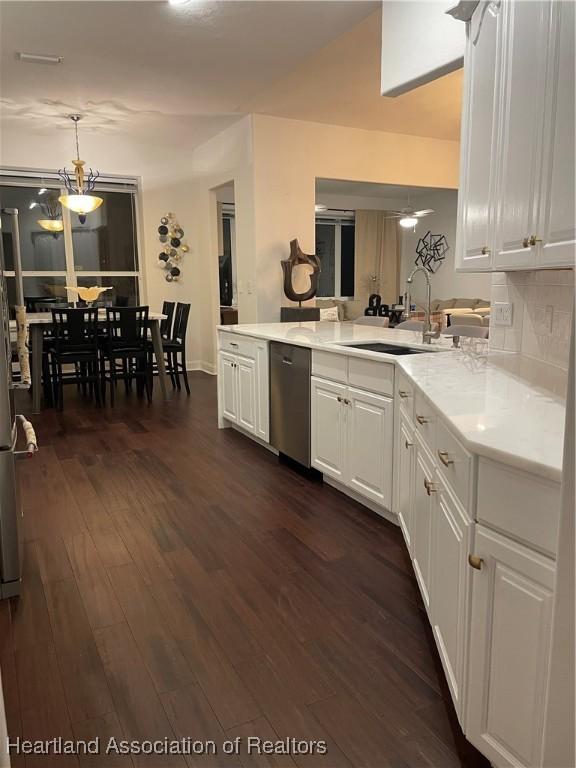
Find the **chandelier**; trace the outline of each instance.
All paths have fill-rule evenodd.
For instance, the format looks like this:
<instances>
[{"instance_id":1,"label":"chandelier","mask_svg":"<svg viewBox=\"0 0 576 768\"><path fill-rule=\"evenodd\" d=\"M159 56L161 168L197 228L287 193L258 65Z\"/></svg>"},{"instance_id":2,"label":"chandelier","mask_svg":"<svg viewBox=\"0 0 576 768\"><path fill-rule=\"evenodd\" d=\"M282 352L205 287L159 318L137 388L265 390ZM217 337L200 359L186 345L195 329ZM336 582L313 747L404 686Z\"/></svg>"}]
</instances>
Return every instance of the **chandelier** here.
<instances>
[{"instance_id":1,"label":"chandelier","mask_svg":"<svg viewBox=\"0 0 576 768\"><path fill-rule=\"evenodd\" d=\"M73 178L65 168L57 171L67 190L67 194L59 196L59 202L67 208L79 214L80 223L84 224L86 220L86 214L96 210L103 202L102 198L89 194L94 188L99 175L98 171L94 172L91 167L86 178L84 170L85 162L79 158L78 125L82 115L75 114L68 117L73 121L75 129L76 155L77 159L72 161L74 167Z\"/></svg>"}]
</instances>

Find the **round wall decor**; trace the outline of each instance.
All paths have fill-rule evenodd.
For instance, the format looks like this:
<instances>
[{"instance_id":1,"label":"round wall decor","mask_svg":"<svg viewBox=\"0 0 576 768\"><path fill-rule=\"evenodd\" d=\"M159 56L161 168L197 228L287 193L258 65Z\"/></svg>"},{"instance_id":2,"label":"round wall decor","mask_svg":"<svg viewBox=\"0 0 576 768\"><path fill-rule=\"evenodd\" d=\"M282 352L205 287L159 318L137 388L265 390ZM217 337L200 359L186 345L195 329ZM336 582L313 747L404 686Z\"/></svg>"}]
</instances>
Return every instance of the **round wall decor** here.
<instances>
[{"instance_id":1,"label":"round wall decor","mask_svg":"<svg viewBox=\"0 0 576 768\"><path fill-rule=\"evenodd\" d=\"M190 248L184 241L184 231L176 219L174 213L168 213L162 216L158 227L159 241L165 247L158 255L159 264L165 271L165 280L168 282L178 281L181 276L181 262L183 254L189 252Z\"/></svg>"}]
</instances>

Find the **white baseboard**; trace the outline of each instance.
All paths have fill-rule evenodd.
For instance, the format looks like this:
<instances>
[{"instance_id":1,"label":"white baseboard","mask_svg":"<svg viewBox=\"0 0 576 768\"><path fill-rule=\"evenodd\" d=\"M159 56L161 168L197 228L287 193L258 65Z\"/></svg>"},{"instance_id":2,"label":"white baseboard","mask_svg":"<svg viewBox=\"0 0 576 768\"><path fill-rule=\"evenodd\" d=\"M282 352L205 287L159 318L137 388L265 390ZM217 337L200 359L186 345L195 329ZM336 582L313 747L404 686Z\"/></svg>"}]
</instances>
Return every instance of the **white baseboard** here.
<instances>
[{"instance_id":1,"label":"white baseboard","mask_svg":"<svg viewBox=\"0 0 576 768\"><path fill-rule=\"evenodd\" d=\"M217 375L217 366L214 364L199 360L187 362L187 371L201 371L210 375Z\"/></svg>"}]
</instances>

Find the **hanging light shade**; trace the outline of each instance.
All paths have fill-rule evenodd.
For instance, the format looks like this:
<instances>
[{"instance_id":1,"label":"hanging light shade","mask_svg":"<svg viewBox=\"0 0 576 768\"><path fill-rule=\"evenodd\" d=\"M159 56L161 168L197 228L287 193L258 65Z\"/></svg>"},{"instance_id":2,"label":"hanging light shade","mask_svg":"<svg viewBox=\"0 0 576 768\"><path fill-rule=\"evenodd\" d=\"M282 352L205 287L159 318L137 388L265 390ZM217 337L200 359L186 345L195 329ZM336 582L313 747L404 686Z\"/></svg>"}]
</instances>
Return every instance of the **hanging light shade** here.
<instances>
[{"instance_id":1,"label":"hanging light shade","mask_svg":"<svg viewBox=\"0 0 576 768\"><path fill-rule=\"evenodd\" d=\"M67 194L59 196L59 201L62 205L78 214L81 223L86 222L86 214L95 210L103 203L103 199L95 195L88 194L94 189L99 173L98 171L94 172L90 167L87 177L84 170L85 162L79 158L78 123L82 115L69 115L75 126L76 160L72 160L74 167L73 178L65 168L58 171L59 175L67 189Z\"/></svg>"},{"instance_id":2,"label":"hanging light shade","mask_svg":"<svg viewBox=\"0 0 576 768\"><path fill-rule=\"evenodd\" d=\"M36 221L40 227L52 233L58 233L63 231L63 221L60 219L40 219Z\"/></svg>"}]
</instances>

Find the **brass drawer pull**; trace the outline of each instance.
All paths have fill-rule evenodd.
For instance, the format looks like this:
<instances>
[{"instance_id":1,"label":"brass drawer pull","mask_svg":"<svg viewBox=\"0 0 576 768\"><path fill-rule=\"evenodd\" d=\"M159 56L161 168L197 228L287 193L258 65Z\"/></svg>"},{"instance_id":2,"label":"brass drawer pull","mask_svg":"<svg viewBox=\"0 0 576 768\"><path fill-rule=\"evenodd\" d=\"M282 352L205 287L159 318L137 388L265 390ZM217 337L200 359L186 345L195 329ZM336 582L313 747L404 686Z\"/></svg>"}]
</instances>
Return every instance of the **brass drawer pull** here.
<instances>
[{"instance_id":1,"label":"brass drawer pull","mask_svg":"<svg viewBox=\"0 0 576 768\"><path fill-rule=\"evenodd\" d=\"M410 442L407 440L405 440L405 448L408 449L414 445L414 443Z\"/></svg>"},{"instance_id":2,"label":"brass drawer pull","mask_svg":"<svg viewBox=\"0 0 576 768\"><path fill-rule=\"evenodd\" d=\"M437 493L437 489L432 486L435 486L435 483L433 483L425 478L424 479L424 486L426 490L428 496L429 496L433 493Z\"/></svg>"},{"instance_id":3,"label":"brass drawer pull","mask_svg":"<svg viewBox=\"0 0 576 768\"><path fill-rule=\"evenodd\" d=\"M449 458L449 453L446 451L442 451L438 449L437 453L440 459L444 466L448 467L449 465L454 464L454 460Z\"/></svg>"},{"instance_id":4,"label":"brass drawer pull","mask_svg":"<svg viewBox=\"0 0 576 768\"><path fill-rule=\"evenodd\" d=\"M523 237L522 244L525 249L526 248L530 247L530 238L526 237L524 239Z\"/></svg>"},{"instance_id":5,"label":"brass drawer pull","mask_svg":"<svg viewBox=\"0 0 576 768\"><path fill-rule=\"evenodd\" d=\"M236 348L238 347L238 344L233 342L229 342L230 346Z\"/></svg>"},{"instance_id":6,"label":"brass drawer pull","mask_svg":"<svg viewBox=\"0 0 576 768\"><path fill-rule=\"evenodd\" d=\"M483 255L487 255L490 254L491 251L490 250L487 246L483 246L481 250L481 254Z\"/></svg>"},{"instance_id":7,"label":"brass drawer pull","mask_svg":"<svg viewBox=\"0 0 576 768\"><path fill-rule=\"evenodd\" d=\"M406 391L402 390L399 390L398 393L401 398L408 398L410 395L410 393Z\"/></svg>"},{"instance_id":8,"label":"brass drawer pull","mask_svg":"<svg viewBox=\"0 0 576 768\"><path fill-rule=\"evenodd\" d=\"M537 235L532 235L530 238L529 243L531 246L535 246L537 243L542 242L542 239L536 236Z\"/></svg>"},{"instance_id":9,"label":"brass drawer pull","mask_svg":"<svg viewBox=\"0 0 576 768\"><path fill-rule=\"evenodd\" d=\"M429 423L429 419L428 419L424 416L420 415L416 415L416 420L419 424L423 425L424 424Z\"/></svg>"},{"instance_id":10,"label":"brass drawer pull","mask_svg":"<svg viewBox=\"0 0 576 768\"><path fill-rule=\"evenodd\" d=\"M471 567L477 570L481 570L482 566L484 562L482 558L478 556L470 554L468 557L468 562Z\"/></svg>"}]
</instances>

